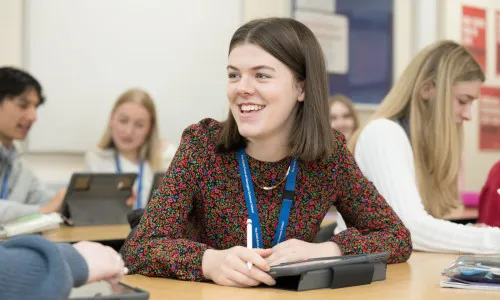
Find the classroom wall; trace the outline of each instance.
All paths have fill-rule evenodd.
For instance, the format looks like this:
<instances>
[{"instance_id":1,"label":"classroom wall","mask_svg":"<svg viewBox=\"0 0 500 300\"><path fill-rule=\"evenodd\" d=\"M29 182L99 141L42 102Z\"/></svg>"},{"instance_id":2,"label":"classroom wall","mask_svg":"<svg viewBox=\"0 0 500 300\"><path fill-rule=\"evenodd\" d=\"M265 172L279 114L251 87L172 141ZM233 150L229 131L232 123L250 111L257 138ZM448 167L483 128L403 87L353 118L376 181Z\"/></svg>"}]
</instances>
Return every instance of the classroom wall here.
<instances>
[{"instance_id":1,"label":"classroom wall","mask_svg":"<svg viewBox=\"0 0 500 300\"><path fill-rule=\"evenodd\" d=\"M419 6L421 0L394 0L394 6L393 27L393 36L394 40L393 47L393 81L397 80L398 76L402 73L408 61L410 61L415 52L415 44L416 38L415 31L416 27L414 21L416 17L415 11L415 7ZM377 106L362 104L360 105L356 105L360 119L360 123L362 126L368 122L376 107Z\"/></svg>"},{"instance_id":2,"label":"classroom wall","mask_svg":"<svg viewBox=\"0 0 500 300\"><path fill-rule=\"evenodd\" d=\"M292 0L275 0L271 1L267 0L244 0L244 21L249 21L256 18L269 17L290 17L292 10Z\"/></svg>"},{"instance_id":3,"label":"classroom wall","mask_svg":"<svg viewBox=\"0 0 500 300\"><path fill-rule=\"evenodd\" d=\"M22 24L23 22L22 16L23 12L23 1L15 0L2 0L0 3L0 38L2 46L0 48L0 65L5 65L22 66L22 40L23 36L22 32L23 28Z\"/></svg>"},{"instance_id":4,"label":"classroom wall","mask_svg":"<svg viewBox=\"0 0 500 300\"><path fill-rule=\"evenodd\" d=\"M394 29L394 79L396 80L412 57L423 46L449 34L444 28L446 24L454 24L451 17L443 18L443 8L452 7L455 0L451 0L445 3L441 0L396 0L395 4ZM22 51L23 47L23 1L15 0L1 0L0 5L0 39L2 43L0 50L0 65L8 64L22 67L23 57ZM83 170L83 154L46 153L42 154L24 153L23 157L27 164L47 183L60 183L66 181L74 171ZM495 158L499 155L481 153L477 152L477 121L475 121L467 128L466 167L466 188L470 190L479 190L487 173ZM292 0L244 0L244 21L258 17L273 16L290 16L292 9ZM370 117L374 110L373 106L360 106L361 121L365 122ZM488 5L496 5L495 0L488 1L470 0L470 2L484 2Z\"/></svg>"}]
</instances>

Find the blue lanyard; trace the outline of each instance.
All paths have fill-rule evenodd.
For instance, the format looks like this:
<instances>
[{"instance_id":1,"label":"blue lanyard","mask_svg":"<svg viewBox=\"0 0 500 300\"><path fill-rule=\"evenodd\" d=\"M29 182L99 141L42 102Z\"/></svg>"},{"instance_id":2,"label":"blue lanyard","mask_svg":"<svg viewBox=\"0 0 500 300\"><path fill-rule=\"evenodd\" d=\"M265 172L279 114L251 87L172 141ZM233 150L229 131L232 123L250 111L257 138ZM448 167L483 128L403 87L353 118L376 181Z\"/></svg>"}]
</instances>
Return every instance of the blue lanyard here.
<instances>
[{"instance_id":1,"label":"blue lanyard","mask_svg":"<svg viewBox=\"0 0 500 300\"><path fill-rule=\"evenodd\" d=\"M2 199L6 200L8 197L8 180L10 173L10 169L8 166L5 171L4 176L2 183L1 190L0 199Z\"/></svg>"},{"instance_id":2,"label":"blue lanyard","mask_svg":"<svg viewBox=\"0 0 500 300\"><path fill-rule=\"evenodd\" d=\"M143 189L142 185L143 179L142 181L143 173L144 161L141 160L139 165L138 182L137 195L136 208L143 208L142 203L142 189ZM115 153L115 160L116 172L118 173L122 173L121 165L118 153Z\"/></svg>"},{"instance_id":3,"label":"blue lanyard","mask_svg":"<svg viewBox=\"0 0 500 300\"><path fill-rule=\"evenodd\" d=\"M262 233L257 210L255 194L252 181L246 153L244 149L242 149L237 153L241 179L242 181L247 208L249 216L252 221L253 231L253 248L263 248ZM295 191L296 179L299 167L298 161L294 158L292 158L289 175L287 177L281 210L278 223L278 227L273 242L273 246L277 245L285 240L287 226Z\"/></svg>"}]
</instances>

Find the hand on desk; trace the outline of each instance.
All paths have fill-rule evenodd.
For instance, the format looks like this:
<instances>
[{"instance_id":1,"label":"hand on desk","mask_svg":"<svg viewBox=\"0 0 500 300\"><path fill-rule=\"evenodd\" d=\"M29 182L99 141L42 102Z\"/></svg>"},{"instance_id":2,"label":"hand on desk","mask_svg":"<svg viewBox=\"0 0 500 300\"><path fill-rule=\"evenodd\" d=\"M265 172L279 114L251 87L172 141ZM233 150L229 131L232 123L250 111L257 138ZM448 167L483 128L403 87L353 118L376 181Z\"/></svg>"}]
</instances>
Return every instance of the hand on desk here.
<instances>
[{"instance_id":1,"label":"hand on desk","mask_svg":"<svg viewBox=\"0 0 500 300\"><path fill-rule=\"evenodd\" d=\"M74 247L85 260L87 264L89 272L87 283L90 283L103 280L113 283L117 283L122 279L125 274L124 262L120 255L112 248L98 243L85 241L74 244Z\"/></svg>"},{"instance_id":2,"label":"hand on desk","mask_svg":"<svg viewBox=\"0 0 500 300\"><path fill-rule=\"evenodd\" d=\"M267 257L266 260L270 266L277 265L283 263L293 262L306 260L312 258L334 256L338 256L342 254L340 248L334 242L314 243L309 243L301 240L291 239L277 245L272 248L272 254Z\"/></svg>"},{"instance_id":3,"label":"hand on desk","mask_svg":"<svg viewBox=\"0 0 500 300\"><path fill-rule=\"evenodd\" d=\"M57 212L61 210L60 209L67 191L67 189L61 189L48 203L41 207L40 208L40 213L46 214L47 213Z\"/></svg>"},{"instance_id":4,"label":"hand on desk","mask_svg":"<svg viewBox=\"0 0 500 300\"><path fill-rule=\"evenodd\" d=\"M245 247L238 246L225 250L215 250L209 249L205 251L202 260L203 275L217 284L226 286L243 287L256 286L262 283L269 285L273 285L277 282L267 273L272 265L276 265L281 263L299 261L317 257L337 256L342 254L340 248L334 242L316 243L310 243L295 239L291 239L281 243L270 249L249 249ZM251 270L248 269L247 262L251 262L252 266Z\"/></svg>"},{"instance_id":5,"label":"hand on desk","mask_svg":"<svg viewBox=\"0 0 500 300\"><path fill-rule=\"evenodd\" d=\"M215 250L209 249L205 251L202 260L202 267L204 277L220 285L238 287L243 287L256 286L262 283L269 285L275 285L275 280L267 273L269 270L269 263L264 259L272 254L272 249L250 249L241 246L237 246L226 250ZM247 262L251 262L253 266L250 271L247 266Z\"/></svg>"}]
</instances>

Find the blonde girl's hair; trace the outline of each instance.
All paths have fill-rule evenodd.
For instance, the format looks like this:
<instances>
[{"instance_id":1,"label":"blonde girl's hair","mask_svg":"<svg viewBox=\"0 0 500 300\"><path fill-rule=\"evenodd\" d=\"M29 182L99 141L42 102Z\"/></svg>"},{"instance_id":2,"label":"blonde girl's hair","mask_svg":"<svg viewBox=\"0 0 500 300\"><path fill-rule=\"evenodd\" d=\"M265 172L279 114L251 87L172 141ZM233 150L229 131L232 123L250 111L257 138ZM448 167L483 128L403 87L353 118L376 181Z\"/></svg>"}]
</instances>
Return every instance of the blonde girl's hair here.
<instances>
[{"instance_id":1,"label":"blonde girl's hair","mask_svg":"<svg viewBox=\"0 0 500 300\"><path fill-rule=\"evenodd\" d=\"M417 184L424 207L434 217L441 218L461 205L459 198L458 181L463 144L463 130L462 125L455 122L452 88L457 82L474 81L484 82L485 76L479 64L465 48L456 42L445 40L431 45L420 51L409 64L375 112L371 119L391 119L395 121L405 119L409 122L410 142L413 150ZM422 99L421 91L428 86L435 87L435 98L426 100ZM350 150L354 152L362 127L352 137L348 145Z\"/></svg>"}]
</instances>

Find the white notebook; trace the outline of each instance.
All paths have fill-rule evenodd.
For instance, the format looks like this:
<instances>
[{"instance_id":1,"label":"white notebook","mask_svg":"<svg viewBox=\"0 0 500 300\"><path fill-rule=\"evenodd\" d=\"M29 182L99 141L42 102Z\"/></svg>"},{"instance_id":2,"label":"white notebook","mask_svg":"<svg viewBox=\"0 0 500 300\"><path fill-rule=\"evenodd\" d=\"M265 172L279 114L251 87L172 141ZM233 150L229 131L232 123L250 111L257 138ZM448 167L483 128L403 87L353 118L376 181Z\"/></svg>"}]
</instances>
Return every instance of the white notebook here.
<instances>
[{"instance_id":1,"label":"white notebook","mask_svg":"<svg viewBox=\"0 0 500 300\"><path fill-rule=\"evenodd\" d=\"M19 235L29 234L42 232L51 229L58 228L63 221L63 220L59 213L52 213L48 214L37 214L24 217L18 219L12 222L3 225L0 231L0 236L7 237L11 237Z\"/></svg>"}]
</instances>

